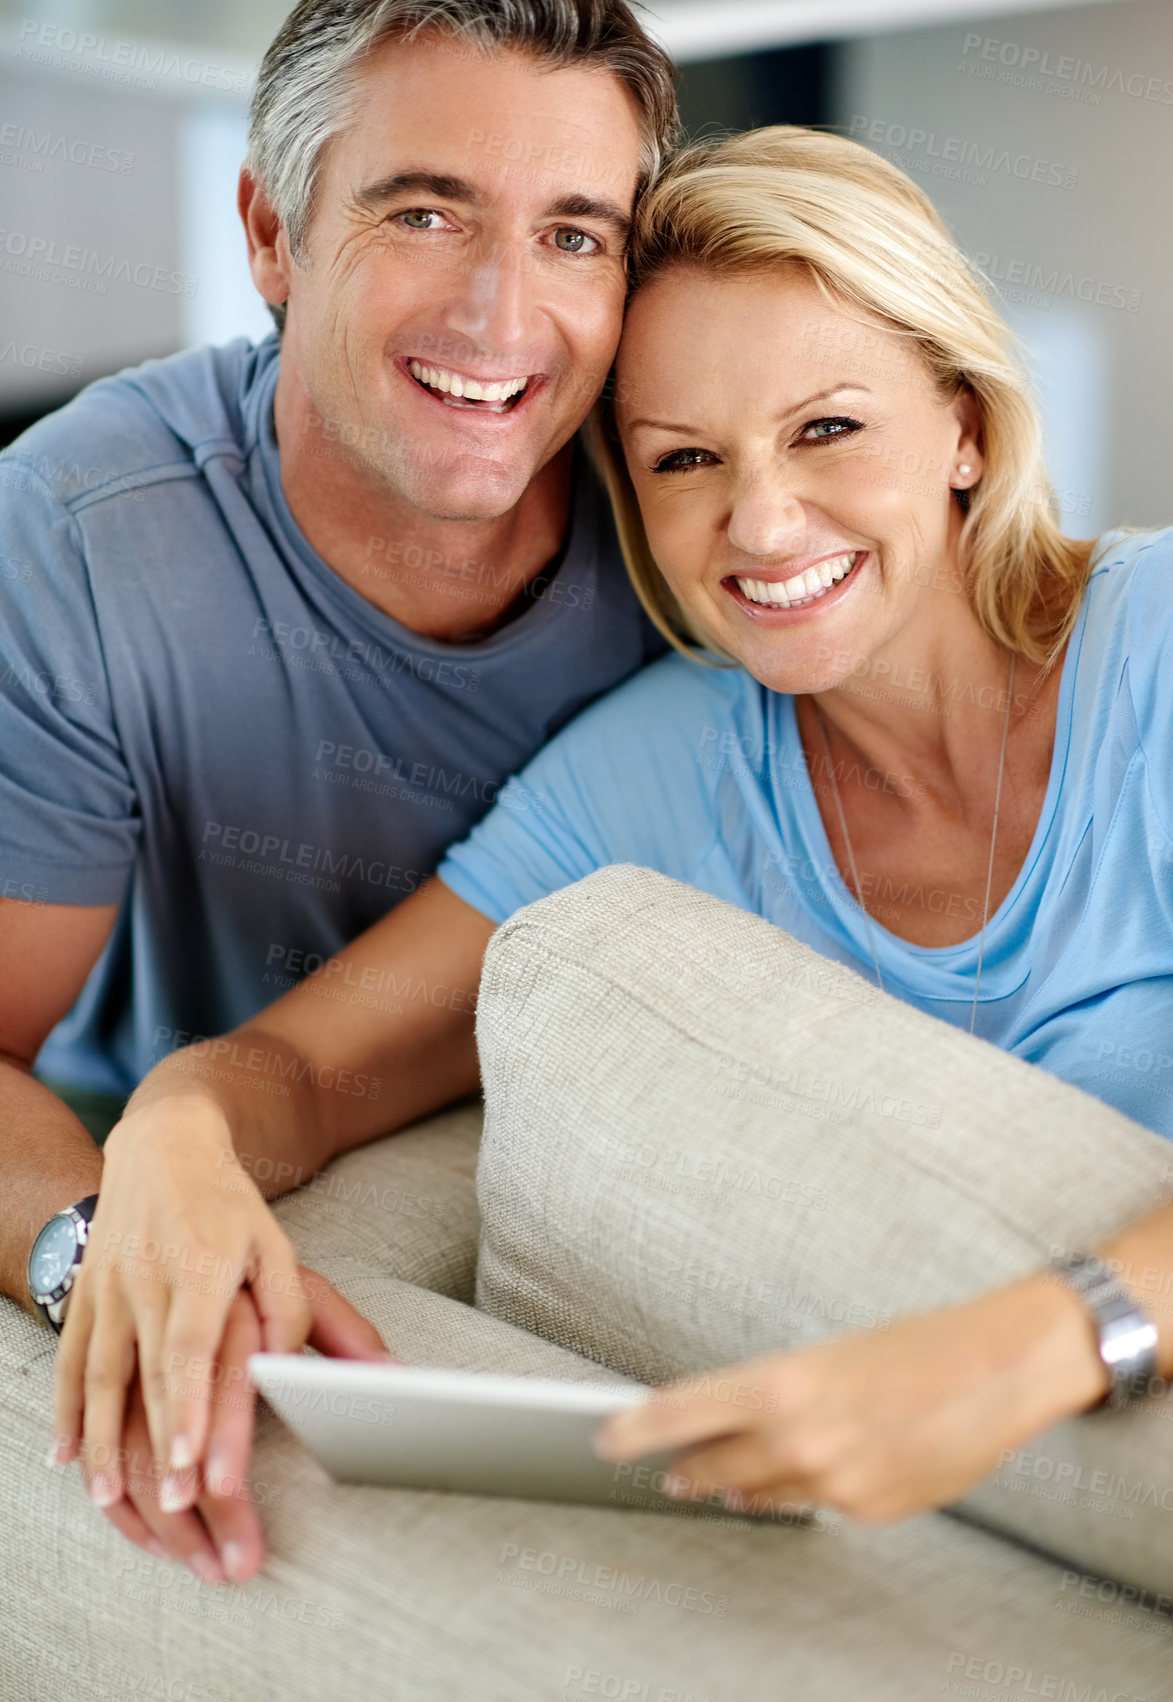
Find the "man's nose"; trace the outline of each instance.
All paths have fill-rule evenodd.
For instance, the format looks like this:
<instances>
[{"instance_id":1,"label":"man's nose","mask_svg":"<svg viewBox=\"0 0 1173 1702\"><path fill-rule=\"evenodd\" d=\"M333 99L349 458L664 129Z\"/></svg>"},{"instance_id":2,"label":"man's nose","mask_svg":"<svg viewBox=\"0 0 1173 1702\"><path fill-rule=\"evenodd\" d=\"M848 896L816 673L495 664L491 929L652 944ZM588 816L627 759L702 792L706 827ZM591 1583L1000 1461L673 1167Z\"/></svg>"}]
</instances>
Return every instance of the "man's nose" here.
<instances>
[{"instance_id":1,"label":"man's nose","mask_svg":"<svg viewBox=\"0 0 1173 1702\"><path fill-rule=\"evenodd\" d=\"M497 358L528 349L532 342L534 285L532 261L525 246L495 243L469 258L467 269L459 273L459 284L452 292L446 318L451 332L467 341L471 348L482 350Z\"/></svg>"},{"instance_id":2,"label":"man's nose","mask_svg":"<svg viewBox=\"0 0 1173 1702\"><path fill-rule=\"evenodd\" d=\"M782 555L793 549L806 531L806 520L802 503L794 487L780 478L775 471L741 480L735 490L727 529L730 544L743 554L759 557Z\"/></svg>"}]
</instances>

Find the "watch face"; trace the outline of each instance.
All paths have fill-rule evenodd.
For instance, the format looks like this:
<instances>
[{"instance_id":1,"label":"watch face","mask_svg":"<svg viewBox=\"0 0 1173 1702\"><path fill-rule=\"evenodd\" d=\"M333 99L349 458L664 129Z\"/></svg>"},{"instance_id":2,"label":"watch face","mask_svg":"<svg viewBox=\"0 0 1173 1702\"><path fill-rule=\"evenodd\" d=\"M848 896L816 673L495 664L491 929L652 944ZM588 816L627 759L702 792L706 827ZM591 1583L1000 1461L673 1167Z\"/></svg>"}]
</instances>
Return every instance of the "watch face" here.
<instances>
[{"instance_id":1,"label":"watch face","mask_svg":"<svg viewBox=\"0 0 1173 1702\"><path fill-rule=\"evenodd\" d=\"M48 1294L59 1286L72 1266L77 1250L77 1226L71 1218L53 1218L41 1232L31 1255L29 1275L30 1286L37 1294Z\"/></svg>"}]
</instances>

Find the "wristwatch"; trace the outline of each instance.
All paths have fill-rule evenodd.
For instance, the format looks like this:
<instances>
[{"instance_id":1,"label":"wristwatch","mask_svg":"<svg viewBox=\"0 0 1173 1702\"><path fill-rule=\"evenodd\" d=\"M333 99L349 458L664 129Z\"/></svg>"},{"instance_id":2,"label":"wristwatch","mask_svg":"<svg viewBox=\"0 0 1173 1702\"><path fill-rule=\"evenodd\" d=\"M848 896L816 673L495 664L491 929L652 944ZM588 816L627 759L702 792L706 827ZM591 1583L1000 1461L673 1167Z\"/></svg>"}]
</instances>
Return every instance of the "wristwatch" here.
<instances>
[{"instance_id":1,"label":"wristwatch","mask_svg":"<svg viewBox=\"0 0 1173 1702\"><path fill-rule=\"evenodd\" d=\"M1051 1260L1051 1269L1081 1295L1097 1329L1099 1353L1112 1378L1111 1389L1098 1406L1117 1408L1144 1394L1158 1370L1156 1326L1136 1304L1100 1257L1089 1254L1077 1252Z\"/></svg>"},{"instance_id":2,"label":"wristwatch","mask_svg":"<svg viewBox=\"0 0 1173 1702\"><path fill-rule=\"evenodd\" d=\"M99 1197L94 1194L55 1214L40 1231L30 1253L27 1278L29 1293L35 1306L58 1335L62 1331L67 1303L88 1238L89 1229Z\"/></svg>"}]
</instances>

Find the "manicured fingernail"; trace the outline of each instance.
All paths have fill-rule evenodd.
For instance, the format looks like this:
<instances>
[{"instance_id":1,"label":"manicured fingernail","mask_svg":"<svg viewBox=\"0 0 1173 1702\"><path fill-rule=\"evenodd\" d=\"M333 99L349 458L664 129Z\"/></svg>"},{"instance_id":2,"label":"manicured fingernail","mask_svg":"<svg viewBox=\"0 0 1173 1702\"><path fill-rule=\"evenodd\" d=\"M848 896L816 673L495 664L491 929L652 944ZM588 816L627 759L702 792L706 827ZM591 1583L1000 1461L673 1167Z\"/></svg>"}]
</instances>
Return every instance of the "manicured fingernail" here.
<instances>
[{"instance_id":1,"label":"manicured fingernail","mask_svg":"<svg viewBox=\"0 0 1173 1702\"><path fill-rule=\"evenodd\" d=\"M247 1568L246 1552L241 1544L234 1542L229 1542L224 1545L221 1557L224 1570L229 1580L237 1581L243 1577Z\"/></svg>"},{"instance_id":2,"label":"manicured fingernail","mask_svg":"<svg viewBox=\"0 0 1173 1702\"><path fill-rule=\"evenodd\" d=\"M173 1475L167 1475L160 1486L159 1501L160 1510L166 1513L174 1513L184 1510L188 1504L188 1498L178 1478Z\"/></svg>"},{"instance_id":3,"label":"manicured fingernail","mask_svg":"<svg viewBox=\"0 0 1173 1702\"><path fill-rule=\"evenodd\" d=\"M213 1495L226 1497L232 1494L235 1486L235 1481L226 1461L214 1454L207 1463L204 1474L205 1483Z\"/></svg>"},{"instance_id":4,"label":"manicured fingernail","mask_svg":"<svg viewBox=\"0 0 1173 1702\"><path fill-rule=\"evenodd\" d=\"M164 1561L170 1558L168 1550L165 1547L158 1539L152 1538L146 1544L148 1552L157 1558Z\"/></svg>"},{"instance_id":5,"label":"manicured fingernail","mask_svg":"<svg viewBox=\"0 0 1173 1702\"><path fill-rule=\"evenodd\" d=\"M121 1498L121 1492L115 1480L106 1474L99 1474L91 1479L89 1486L89 1496L99 1508L107 1508L117 1503Z\"/></svg>"},{"instance_id":6,"label":"manicured fingernail","mask_svg":"<svg viewBox=\"0 0 1173 1702\"><path fill-rule=\"evenodd\" d=\"M48 1467L57 1467L65 1463L61 1457L66 1445L64 1441L53 1443L48 1451L45 1462Z\"/></svg>"},{"instance_id":7,"label":"manicured fingernail","mask_svg":"<svg viewBox=\"0 0 1173 1702\"><path fill-rule=\"evenodd\" d=\"M665 1486L665 1493L669 1496L675 1498L682 1498L689 1493L690 1486L689 1481L685 1476L673 1475L668 1477Z\"/></svg>"},{"instance_id":8,"label":"manicured fingernail","mask_svg":"<svg viewBox=\"0 0 1173 1702\"><path fill-rule=\"evenodd\" d=\"M224 1577L219 1565L212 1556L206 1553L199 1553L192 1558L190 1562L191 1569L205 1584L216 1585L224 1582Z\"/></svg>"},{"instance_id":9,"label":"manicured fingernail","mask_svg":"<svg viewBox=\"0 0 1173 1702\"><path fill-rule=\"evenodd\" d=\"M176 1472L187 1470L195 1464L195 1454L193 1446L189 1438L185 1436L179 1436L173 1440L169 1462L170 1470Z\"/></svg>"}]
</instances>

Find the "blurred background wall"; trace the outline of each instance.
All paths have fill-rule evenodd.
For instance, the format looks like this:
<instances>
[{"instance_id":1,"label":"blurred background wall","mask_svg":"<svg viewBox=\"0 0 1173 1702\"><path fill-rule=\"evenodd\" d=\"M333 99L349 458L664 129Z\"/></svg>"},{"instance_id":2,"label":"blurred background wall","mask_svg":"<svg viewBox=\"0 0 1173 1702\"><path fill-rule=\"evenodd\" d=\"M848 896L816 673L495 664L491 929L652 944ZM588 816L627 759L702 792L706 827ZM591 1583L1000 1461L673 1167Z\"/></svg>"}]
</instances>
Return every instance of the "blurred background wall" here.
<instances>
[{"instance_id":1,"label":"blurred background wall","mask_svg":"<svg viewBox=\"0 0 1173 1702\"><path fill-rule=\"evenodd\" d=\"M1118 0L1028 8L992 0L653 0L647 19L678 59L681 108L690 135L781 121L828 125L895 159L933 196L965 250L981 265L1022 339L1044 408L1050 469L1069 531L1089 537L1108 524L1156 525L1171 520L1165 412L1173 381L1173 10L1169 0ZM260 55L290 6L280 0L0 0L0 445L99 375L198 343L267 334L270 322L249 281L234 206L235 178L244 149L249 89Z\"/></svg>"}]
</instances>

